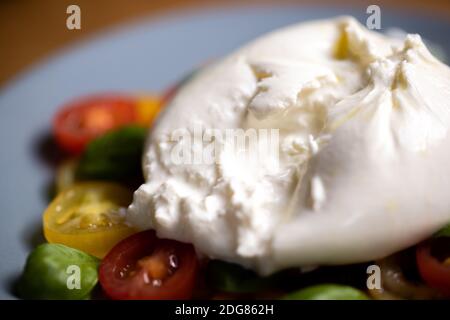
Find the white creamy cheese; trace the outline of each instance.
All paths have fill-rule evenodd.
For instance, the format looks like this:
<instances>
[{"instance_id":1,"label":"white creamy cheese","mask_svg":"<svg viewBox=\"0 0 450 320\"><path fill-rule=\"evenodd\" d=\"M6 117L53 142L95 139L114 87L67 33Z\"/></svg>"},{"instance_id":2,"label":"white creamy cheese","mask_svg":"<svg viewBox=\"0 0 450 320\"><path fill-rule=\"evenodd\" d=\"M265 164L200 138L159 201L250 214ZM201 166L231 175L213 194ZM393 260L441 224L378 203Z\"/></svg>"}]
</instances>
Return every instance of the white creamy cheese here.
<instances>
[{"instance_id":1,"label":"white creamy cheese","mask_svg":"<svg viewBox=\"0 0 450 320\"><path fill-rule=\"evenodd\" d=\"M266 35L202 71L181 89L167 107L150 134L143 164L147 182L135 192L134 200L128 211L128 222L141 229L156 229L158 236L193 243L199 252L210 257L238 263L264 274L291 267L354 263L380 258L416 243L425 238L450 221L450 69L431 55L418 35L409 35L402 42L367 30L352 18L343 18L296 25ZM172 131L182 128L192 131L198 126L221 131L228 129L270 128L279 129L279 153L269 153L255 162L248 163L236 152L223 146L218 156L219 162L211 164L174 164L170 152L180 143L170 139Z\"/></svg>"}]
</instances>

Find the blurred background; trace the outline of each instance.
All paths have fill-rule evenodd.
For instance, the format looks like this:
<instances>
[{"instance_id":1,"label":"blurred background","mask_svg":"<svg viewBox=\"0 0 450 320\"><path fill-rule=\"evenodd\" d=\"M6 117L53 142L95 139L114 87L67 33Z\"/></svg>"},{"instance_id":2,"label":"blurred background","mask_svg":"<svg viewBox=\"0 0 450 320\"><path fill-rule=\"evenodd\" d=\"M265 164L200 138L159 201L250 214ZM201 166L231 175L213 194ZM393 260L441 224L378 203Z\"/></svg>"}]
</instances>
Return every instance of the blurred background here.
<instances>
[{"instance_id":1,"label":"blurred background","mask_svg":"<svg viewBox=\"0 0 450 320\"><path fill-rule=\"evenodd\" d=\"M376 4L384 8L416 14L427 15L432 19L436 18L450 20L450 0L392 0L386 1L344 0L336 1L328 0L221 0L87 0L0 0L0 86L34 63L63 47L110 27L146 17L150 20L158 18L172 12L180 13L218 7L230 7L254 5L288 5L297 4L301 6L311 5L330 6L366 7L370 4ZM65 26L67 17L66 10L70 4L77 4L82 9L82 30L68 30Z\"/></svg>"}]
</instances>

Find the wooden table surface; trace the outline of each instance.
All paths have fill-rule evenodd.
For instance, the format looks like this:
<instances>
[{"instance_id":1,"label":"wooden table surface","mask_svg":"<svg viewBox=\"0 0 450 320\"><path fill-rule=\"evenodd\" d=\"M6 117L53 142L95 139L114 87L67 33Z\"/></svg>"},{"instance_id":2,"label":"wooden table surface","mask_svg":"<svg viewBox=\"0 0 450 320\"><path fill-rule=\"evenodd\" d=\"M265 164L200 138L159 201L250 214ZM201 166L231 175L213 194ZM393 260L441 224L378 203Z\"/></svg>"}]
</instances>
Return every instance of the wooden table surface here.
<instances>
[{"instance_id":1,"label":"wooden table surface","mask_svg":"<svg viewBox=\"0 0 450 320\"><path fill-rule=\"evenodd\" d=\"M347 0L334 1L330 0L283 0L279 1L231 0L113 0L0 0L0 86L34 63L64 46L108 27L146 16L152 17L173 10L182 10L209 7L224 7L254 4L290 4L295 3L301 4L330 5L344 4L363 8L372 3L380 5L382 10L384 7L427 14L432 18L436 17L450 21L450 0L387 0L381 1ZM67 7L71 4L76 4L81 8L82 24L81 30L70 30L66 29Z\"/></svg>"}]
</instances>

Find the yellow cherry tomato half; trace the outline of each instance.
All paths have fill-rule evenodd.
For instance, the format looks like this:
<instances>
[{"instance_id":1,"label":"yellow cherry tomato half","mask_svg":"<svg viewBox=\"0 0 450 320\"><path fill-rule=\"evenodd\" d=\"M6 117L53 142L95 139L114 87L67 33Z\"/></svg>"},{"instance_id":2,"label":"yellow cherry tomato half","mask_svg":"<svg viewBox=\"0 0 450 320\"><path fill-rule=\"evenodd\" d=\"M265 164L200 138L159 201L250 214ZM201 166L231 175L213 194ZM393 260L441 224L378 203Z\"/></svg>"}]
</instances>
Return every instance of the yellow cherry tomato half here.
<instances>
[{"instance_id":1,"label":"yellow cherry tomato half","mask_svg":"<svg viewBox=\"0 0 450 320\"><path fill-rule=\"evenodd\" d=\"M137 98L135 104L137 119L137 123L146 127L150 126L156 118L162 107L162 99L156 96L145 95L147 96L141 96Z\"/></svg>"},{"instance_id":2,"label":"yellow cherry tomato half","mask_svg":"<svg viewBox=\"0 0 450 320\"><path fill-rule=\"evenodd\" d=\"M124 219L125 208L131 203L132 197L131 191L117 184L101 182L90 182L88 183L78 183L62 191L49 206L44 213L43 219L44 235L48 242L62 244L85 252L100 258L104 257L116 243L134 233L134 229L125 224Z\"/></svg>"}]
</instances>

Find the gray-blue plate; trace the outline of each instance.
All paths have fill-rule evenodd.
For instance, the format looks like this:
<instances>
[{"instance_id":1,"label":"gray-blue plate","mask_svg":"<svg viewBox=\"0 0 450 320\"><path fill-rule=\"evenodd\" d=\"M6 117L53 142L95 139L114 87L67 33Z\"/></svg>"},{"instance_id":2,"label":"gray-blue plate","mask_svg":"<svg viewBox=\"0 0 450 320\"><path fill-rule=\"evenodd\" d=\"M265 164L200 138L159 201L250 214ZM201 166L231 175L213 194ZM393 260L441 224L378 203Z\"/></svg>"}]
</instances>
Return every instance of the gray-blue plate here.
<instances>
[{"instance_id":1,"label":"gray-blue plate","mask_svg":"<svg viewBox=\"0 0 450 320\"><path fill-rule=\"evenodd\" d=\"M43 240L41 232L41 215L47 204L46 188L52 177L51 157L44 156L46 147L45 138L49 131L53 114L61 103L78 96L96 92L113 91L140 92L147 91L156 92L163 89L192 68L206 60L223 55L249 40L272 29L302 21L351 13L365 23L365 9L321 8L295 6L289 7L269 7L265 6L202 11L174 14L154 20L148 20L112 30L61 52L16 79L0 91L0 144L1 148L0 167L0 299L15 298L11 291L12 285L22 270L27 254L34 246ZM442 46L446 52L450 53L448 38L450 24L430 17L414 16L382 10L382 24L384 28L396 26L411 32L418 32L428 39Z\"/></svg>"}]
</instances>

